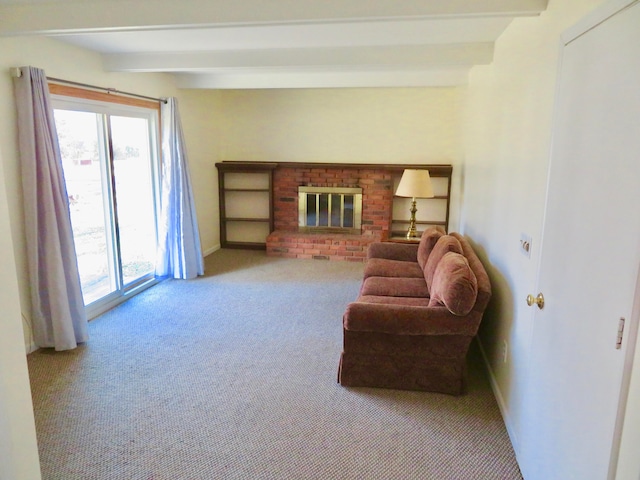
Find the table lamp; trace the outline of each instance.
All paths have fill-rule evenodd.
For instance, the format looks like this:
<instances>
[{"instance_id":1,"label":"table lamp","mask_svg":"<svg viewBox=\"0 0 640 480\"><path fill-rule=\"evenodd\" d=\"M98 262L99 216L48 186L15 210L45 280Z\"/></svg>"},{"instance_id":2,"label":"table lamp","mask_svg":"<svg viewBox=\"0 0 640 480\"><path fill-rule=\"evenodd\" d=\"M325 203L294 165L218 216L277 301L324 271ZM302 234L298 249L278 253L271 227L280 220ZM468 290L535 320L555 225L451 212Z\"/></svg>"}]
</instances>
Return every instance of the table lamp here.
<instances>
[{"instance_id":1,"label":"table lamp","mask_svg":"<svg viewBox=\"0 0 640 480\"><path fill-rule=\"evenodd\" d=\"M433 198L434 195L428 170L405 169L395 194L396 196L412 198L410 213L411 213L409 227L406 237L409 240L417 238L416 229L416 198Z\"/></svg>"}]
</instances>

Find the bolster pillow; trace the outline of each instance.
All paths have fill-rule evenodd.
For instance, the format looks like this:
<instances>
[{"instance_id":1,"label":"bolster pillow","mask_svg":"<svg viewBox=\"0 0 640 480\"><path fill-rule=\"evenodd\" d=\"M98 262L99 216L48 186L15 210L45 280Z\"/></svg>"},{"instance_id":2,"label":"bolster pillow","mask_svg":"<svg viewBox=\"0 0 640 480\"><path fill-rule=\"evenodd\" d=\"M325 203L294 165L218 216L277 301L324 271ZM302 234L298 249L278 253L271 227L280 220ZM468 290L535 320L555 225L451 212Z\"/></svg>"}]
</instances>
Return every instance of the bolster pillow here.
<instances>
[{"instance_id":1,"label":"bolster pillow","mask_svg":"<svg viewBox=\"0 0 640 480\"><path fill-rule=\"evenodd\" d=\"M450 235L444 235L439 237L430 253L423 270L424 274L424 277L429 293L432 289L433 278L435 274L435 271L440 261L446 253L453 252L463 254L463 249L458 239Z\"/></svg>"},{"instance_id":2,"label":"bolster pillow","mask_svg":"<svg viewBox=\"0 0 640 480\"><path fill-rule=\"evenodd\" d=\"M440 227L430 227L423 232L418 246L417 255L417 260L421 269L424 269L429 256L439 238L445 234L444 230Z\"/></svg>"},{"instance_id":3,"label":"bolster pillow","mask_svg":"<svg viewBox=\"0 0 640 480\"><path fill-rule=\"evenodd\" d=\"M473 308L475 304L478 290L477 279L470 267L468 261L463 255L453 252L448 252L440 259L434 273L429 306L431 307L439 305L444 306L453 314L459 316L467 315Z\"/></svg>"}]
</instances>

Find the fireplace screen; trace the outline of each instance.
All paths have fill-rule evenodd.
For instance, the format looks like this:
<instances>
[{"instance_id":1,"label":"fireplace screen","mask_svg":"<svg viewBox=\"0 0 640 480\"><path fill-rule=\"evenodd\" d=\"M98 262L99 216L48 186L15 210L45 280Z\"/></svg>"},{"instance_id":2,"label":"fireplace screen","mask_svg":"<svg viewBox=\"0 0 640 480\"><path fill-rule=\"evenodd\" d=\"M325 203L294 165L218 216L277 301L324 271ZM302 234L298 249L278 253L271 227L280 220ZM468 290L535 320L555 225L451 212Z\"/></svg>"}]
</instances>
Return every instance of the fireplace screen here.
<instances>
[{"instance_id":1,"label":"fireplace screen","mask_svg":"<svg viewBox=\"0 0 640 480\"><path fill-rule=\"evenodd\" d=\"M298 190L299 194L299 228L303 231L321 231L347 233L361 233L362 198L362 188L332 187L305 187L301 186Z\"/></svg>"}]
</instances>

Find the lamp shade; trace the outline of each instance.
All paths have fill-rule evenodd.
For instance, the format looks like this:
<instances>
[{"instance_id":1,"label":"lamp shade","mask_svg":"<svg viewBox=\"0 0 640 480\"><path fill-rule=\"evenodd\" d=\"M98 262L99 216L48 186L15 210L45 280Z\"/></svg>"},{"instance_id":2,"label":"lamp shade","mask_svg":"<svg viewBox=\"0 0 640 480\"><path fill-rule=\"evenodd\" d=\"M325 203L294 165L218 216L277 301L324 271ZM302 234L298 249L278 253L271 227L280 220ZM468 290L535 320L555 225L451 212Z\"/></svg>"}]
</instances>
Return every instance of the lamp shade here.
<instances>
[{"instance_id":1,"label":"lamp shade","mask_svg":"<svg viewBox=\"0 0 640 480\"><path fill-rule=\"evenodd\" d=\"M396 191L396 196L418 198L430 198L434 197L432 186L428 170L406 169L403 173L400 182Z\"/></svg>"}]
</instances>

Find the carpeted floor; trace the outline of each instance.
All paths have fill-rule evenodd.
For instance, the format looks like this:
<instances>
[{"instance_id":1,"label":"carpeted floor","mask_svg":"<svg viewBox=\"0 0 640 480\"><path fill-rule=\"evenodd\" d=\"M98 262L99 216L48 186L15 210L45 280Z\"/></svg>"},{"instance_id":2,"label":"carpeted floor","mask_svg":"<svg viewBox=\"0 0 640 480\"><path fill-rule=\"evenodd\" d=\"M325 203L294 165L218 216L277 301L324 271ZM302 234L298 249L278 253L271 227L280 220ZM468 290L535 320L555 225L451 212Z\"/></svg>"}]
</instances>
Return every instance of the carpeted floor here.
<instances>
[{"instance_id":1,"label":"carpeted floor","mask_svg":"<svg viewBox=\"0 0 640 480\"><path fill-rule=\"evenodd\" d=\"M165 281L89 323L90 339L86 345L70 352L37 351L28 357L43 478L61 480L358 479L522 479L510 442L477 354L470 357L468 394L458 397L430 393L342 387L335 382L342 338L341 317L346 304L356 298L362 274L362 264L313 260L271 259L261 252L222 249L206 258L207 275L191 281Z\"/></svg>"}]
</instances>

